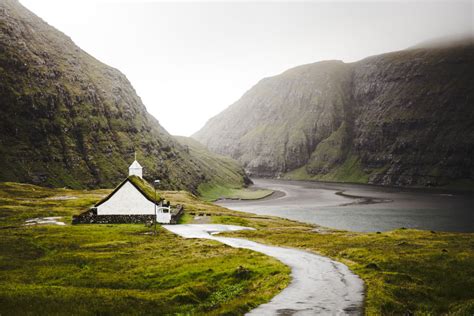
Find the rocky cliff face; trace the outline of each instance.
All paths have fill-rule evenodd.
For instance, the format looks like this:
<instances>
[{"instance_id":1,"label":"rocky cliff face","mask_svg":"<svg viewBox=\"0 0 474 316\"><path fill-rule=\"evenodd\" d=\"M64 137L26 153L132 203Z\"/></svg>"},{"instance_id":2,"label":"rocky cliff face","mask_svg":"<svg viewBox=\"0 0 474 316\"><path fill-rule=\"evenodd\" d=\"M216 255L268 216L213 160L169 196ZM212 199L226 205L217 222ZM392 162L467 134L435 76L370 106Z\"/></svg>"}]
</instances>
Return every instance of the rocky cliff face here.
<instances>
[{"instance_id":1,"label":"rocky cliff face","mask_svg":"<svg viewBox=\"0 0 474 316\"><path fill-rule=\"evenodd\" d=\"M251 174L262 176L281 176L298 179L317 179L399 185L441 185L474 181L474 45L471 39L443 45L422 47L371 57L349 65L338 61L326 61L297 67L275 77L263 79L226 110L210 120L194 137L214 151L240 160Z\"/></svg>"},{"instance_id":2,"label":"rocky cliff face","mask_svg":"<svg viewBox=\"0 0 474 316\"><path fill-rule=\"evenodd\" d=\"M160 178L166 188L186 188L196 192L200 183L214 179L189 152L164 130L155 118L148 114L144 105L125 76L117 70L100 62L80 49L66 36L50 26L23 7L15 0L1 0L0 8L0 181L15 181L57 186L82 187L112 187L126 175L128 166L133 160L133 153L137 150L139 162L145 167L145 177L149 179Z\"/></svg>"}]
</instances>

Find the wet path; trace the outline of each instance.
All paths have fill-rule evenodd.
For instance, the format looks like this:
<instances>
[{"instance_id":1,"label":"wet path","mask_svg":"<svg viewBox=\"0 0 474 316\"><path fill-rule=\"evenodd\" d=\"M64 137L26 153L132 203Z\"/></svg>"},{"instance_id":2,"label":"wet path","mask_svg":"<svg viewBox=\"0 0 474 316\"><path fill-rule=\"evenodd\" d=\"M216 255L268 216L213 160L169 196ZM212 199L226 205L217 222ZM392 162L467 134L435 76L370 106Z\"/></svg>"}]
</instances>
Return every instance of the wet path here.
<instances>
[{"instance_id":1,"label":"wet path","mask_svg":"<svg viewBox=\"0 0 474 316\"><path fill-rule=\"evenodd\" d=\"M201 238L215 240L233 247L253 250L275 258L290 267L292 271L292 280L289 286L272 299L269 303L263 304L248 313L248 315L310 315L321 314L358 315L362 313L364 285L362 280L344 265L328 258L297 249L269 246L240 238L221 237L214 235L220 232L250 229L245 227L230 225L200 224L187 224L183 225L164 225L167 230L186 238Z\"/></svg>"}]
</instances>

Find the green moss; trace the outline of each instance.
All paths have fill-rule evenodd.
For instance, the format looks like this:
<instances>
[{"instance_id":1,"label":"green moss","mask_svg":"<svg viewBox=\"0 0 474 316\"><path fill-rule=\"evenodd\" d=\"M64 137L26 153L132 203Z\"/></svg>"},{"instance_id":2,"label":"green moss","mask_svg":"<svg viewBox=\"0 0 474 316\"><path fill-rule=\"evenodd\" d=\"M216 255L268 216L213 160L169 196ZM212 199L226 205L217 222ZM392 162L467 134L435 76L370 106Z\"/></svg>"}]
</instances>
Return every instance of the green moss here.
<instances>
[{"instance_id":1,"label":"green moss","mask_svg":"<svg viewBox=\"0 0 474 316\"><path fill-rule=\"evenodd\" d=\"M363 170L358 157L352 155L347 158L344 163L337 167L329 173L325 175L314 177L317 179L325 181L337 181L342 182L363 183L367 183L370 175Z\"/></svg>"},{"instance_id":2,"label":"green moss","mask_svg":"<svg viewBox=\"0 0 474 316\"><path fill-rule=\"evenodd\" d=\"M162 199L158 193L153 186L152 186L145 180L137 176L133 175L128 177L114 189L111 193L112 194L117 190L127 181L129 181L138 188L139 191L146 196L148 200L154 201L158 203L163 200ZM97 205L102 203L109 198L109 194L102 199L96 203Z\"/></svg>"},{"instance_id":3,"label":"green moss","mask_svg":"<svg viewBox=\"0 0 474 316\"><path fill-rule=\"evenodd\" d=\"M220 199L228 199L251 200L260 199L269 196L274 192L272 190L260 189L238 188L233 188L224 186L220 186L207 184L203 184L199 186L198 191L203 199L207 201L214 201Z\"/></svg>"},{"instance_id":4,"label":"green moss","mask_svg":"<svg viewBox=\"0 0 474 316\"><path fill-rule=\"evenodd\" d=\"M128 181L129 179L135 186L139 187L140 191L149 199L154 201L158 203L162 200L161 198L153 186L151 185L145 180L137 176L133 175L128 177Z\"/></svg>"},{"instance_id":5,"label":"green moss","mask_svg":"<svg viewBox=\"0 0 474 316\"><path fill-rule=\"evenodd\" d=\"M314 175L309 173L306 165L304 166L286 173L283 176L284 179L299 180L310 180L334 182L363 183L368 183L370 177L376 174L383 174L389 166L388 165L377 169L369 169L363 168L358 157L352 154L349 154L342 164L332 167L327 173Z\"/></svg>"},{"instance_id":6,"label":"green moss","mask_svg":"<svg viewBox=\"0 0 474 316\"><path fill-rule=\"evenodd\" d=\"M283 179L298 180L312 180L313 176L307 173L306 166L302 166L302 167L295 169L286 173L282 176Z\"/></svg>"},{"instance_id":7,"label":"green moss","mask_svg":"<svg viewBox=\"0 0 474 316\"><path fill-rule=\"evenodd\" d=\"M336 165L341 163L344 159L348 150L347 142L348 134L348 129L345 122L343 122L340 127L327 138L320 142L312 154L306 166L307 172L314 175L318 173L323 175L327 173Z\"/></svg>"}]
</instances>

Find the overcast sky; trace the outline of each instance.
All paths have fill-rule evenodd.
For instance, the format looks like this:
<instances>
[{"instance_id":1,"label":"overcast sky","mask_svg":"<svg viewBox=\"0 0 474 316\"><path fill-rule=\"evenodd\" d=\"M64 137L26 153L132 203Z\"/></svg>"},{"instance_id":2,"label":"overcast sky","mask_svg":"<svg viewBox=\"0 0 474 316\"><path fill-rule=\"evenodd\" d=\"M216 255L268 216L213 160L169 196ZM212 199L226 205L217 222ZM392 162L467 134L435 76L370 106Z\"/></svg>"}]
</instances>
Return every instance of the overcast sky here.
<instances>
[{"instance_id":1,"label":"overcast sky","mask_svg":"<svg viewBox=\"0 0 474 316\"><path fill-rule=\"evenodd\" d=\"M181 2L90 0L20 0L21 3L52 25L68 35L83 49L103 62L117 68L127 76L148 109L171 134L189 136L203 126L208 119L226 108L262 78L275 75L297 65L330 59L338 59L348 62L355 61L370 55L402 49L428 39L455 34L474 33L474 1L457 1L339 2L235 2L231 3L213 2Z\"/></svg>"}]
</instances>

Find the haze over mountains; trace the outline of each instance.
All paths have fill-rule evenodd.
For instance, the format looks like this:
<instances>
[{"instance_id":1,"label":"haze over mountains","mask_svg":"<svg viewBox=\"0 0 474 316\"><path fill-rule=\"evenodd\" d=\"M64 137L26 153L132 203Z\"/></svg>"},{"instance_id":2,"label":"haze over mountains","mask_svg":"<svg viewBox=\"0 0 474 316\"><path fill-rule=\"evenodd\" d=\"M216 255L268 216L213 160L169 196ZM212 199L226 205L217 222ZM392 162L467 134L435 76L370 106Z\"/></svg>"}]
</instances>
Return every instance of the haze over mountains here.
<instances>
[{"instance_id":1,"label":"haze over mountains","mask_svg":"<svg viewBox=\"0 0 474 316\"><path fill-rule=\"evenodd\" d=\"M0 181L32 182L36 184L77 188L88 187L111 187L119 183L125 175L136 151L140 162L145 168L145 177L150 180L158 178L162 180L162 188L185 189L197 192L200 184L207 183L240 186L247 180L240 167L227 159L220 164L218 156L206 160L206 165L186 147L180 144L164 130L155 118L149 114L127 78L117 70L100 62L77 47L70 38L53 28L22 6L15 0L1 0L0 5L0 163ZM219 182L225 178L227 183ZM226 178L222 175L232 175Z\"/></svg>"},{"instance_id":2,"label":"haze over mountains","mask_svg":"<svg viewBox=\"0 0 474 316\"><path fill-rule=\"evenodd\" d=\"M239 160L251 175L300 179L314 179L397 185L465 185L474 183L474 109L474 46L471 38L424 43L406 50L370 57L358 62L324 61L293 68L277 76L263 79L226 110L210 120L194 137L213 151ZM198 193L200 184L240 186L248 182L242 168L230 160L210 153L189 139L181 138L177 142L148 112L128 80L119 71L100 62L80 49L66 36L47 24L14 0L0 1L0 165L0 181L30 182L49 186L90 187L111 187L124 176L136 150L148 179L160 178L165 188L184 188Z\"/></svg>"},{"instance_id":3,"label":"haze over mountains","mask_svg":"<svg viewBox=\"0 0 474 316\"><path fill-rule=\"evenodd\" d=\"M240 161L249 173L256 176L345 181L391 185L416 185L427 186L472 184L474 179L474 46L472 38L425 43L406 50L369 57L358 62L346 64L340 61L323 61L294 68L274 77L263 79L225 110L210 120L193 137L217 153L228 155Z\"/></svg>"}]
</instances>

